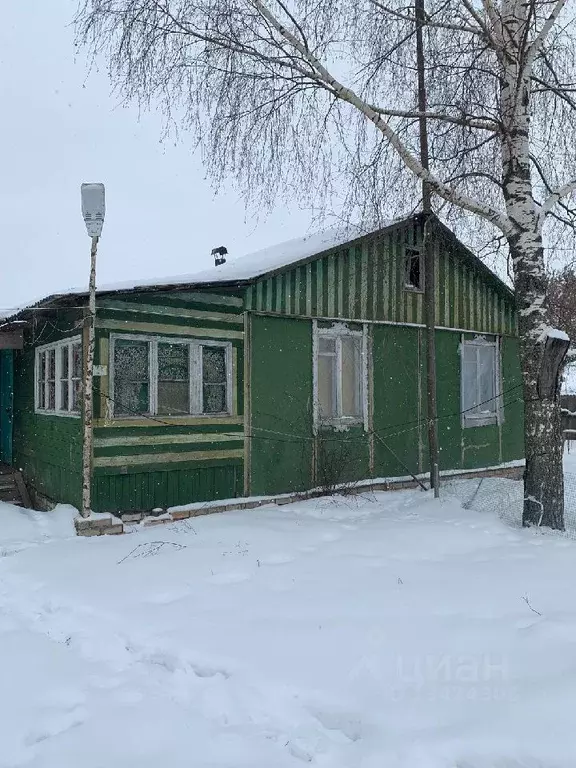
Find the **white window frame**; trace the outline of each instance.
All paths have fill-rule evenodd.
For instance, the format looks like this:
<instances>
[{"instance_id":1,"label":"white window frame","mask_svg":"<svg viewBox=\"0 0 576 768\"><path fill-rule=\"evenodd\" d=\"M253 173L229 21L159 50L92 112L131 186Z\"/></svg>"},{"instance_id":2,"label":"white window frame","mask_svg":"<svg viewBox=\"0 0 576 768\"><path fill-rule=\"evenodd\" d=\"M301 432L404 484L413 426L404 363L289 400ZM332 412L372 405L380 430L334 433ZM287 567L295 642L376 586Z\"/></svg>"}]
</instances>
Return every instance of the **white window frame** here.
<instances>
[{"instance_id":1,"label":"white window frame","mask_svg":"<svg viewBox=\"0 0 576 768\"><path fill-rule=\"evenodd\" d=\"M315 434L322 427L332 427L338 430L342 430L355 425L362 425L368 432L368 342L367 325L363 323L362 330L351 330L346 324L338 322L333 323L331 327L320 327L317 321L313 321L313 421ZM353 337L361 339L361 365L360 394L361 414L357 416L346 416L341 414L342 388L342 366L341 339L345 337ZM336 339L336 369L337 373L336 388L336 410L338 415L330 419L322 419L320 415L319 400L318 372L319 354L319 338L329 338Z\"/></svg>"},{"instance_id":2,"label":"white window frame","mask_svg":"<svg viewBox=\"0 0 576 768\"><path fill-rule=\"evenodd\" d=\"M34 391L35 414L54 415L75 418L81 418L81 405L77 411L71 410L73 399L73 360L72 349L74 345L78 345L82 348L82 336L75 336L37 347L35 351L34 380ZM40 355L54 350L55 358L55 405L53 409L47 407L48 389L46 386L44 403L40 403L39 398L40 368ZM61 384L62 364L60 350L64 347L68 347L68 409L62 409Z\"/></svg>"},{"instance_id":3,"label":"white window frame","mask_svg":"<svg viewBox=\"0 0 576 768\"><path fill-rule=\"evenodd\" d=\"M177 344L189 346L189 396L190 410L188 414L173 416L160 415L159 418L186 419L192 416L210 418L232 415L233 401L232 345L230 342L182 337L158 336L131 334L110 334L109 357L109 381L111 412L114 420L131 419L149 416L158 417L158 344ZM149 395L148 412L144 414L115 414L114 375L115 345L117 340L146 342L149 346L148 358L149 368ZM226 412L206 413L203 410L202 347L216 347L225 349L226 377Z\"/></svg>"},{"instance_id":4,"label":"white window frame","mask_svg":"<svg viewBox=\"0 0 576 768\"><path fill-rule=\"evenodd\" d=\"M472 339L462 334L460 348L460 358L461 364L460 369L461 406L462 428L468 428L492 425L501 425L504 421L504 409L502 395L501 356L501 342L500 337L493 337L489 339L484 336L477 336ZM465 346L486 347L491 347L495 350L494 381L494 411L488 416L481 414L475 414L465 410L465 402L463 381L464 373L464 352Z\"/></svg>"}]
</instances>

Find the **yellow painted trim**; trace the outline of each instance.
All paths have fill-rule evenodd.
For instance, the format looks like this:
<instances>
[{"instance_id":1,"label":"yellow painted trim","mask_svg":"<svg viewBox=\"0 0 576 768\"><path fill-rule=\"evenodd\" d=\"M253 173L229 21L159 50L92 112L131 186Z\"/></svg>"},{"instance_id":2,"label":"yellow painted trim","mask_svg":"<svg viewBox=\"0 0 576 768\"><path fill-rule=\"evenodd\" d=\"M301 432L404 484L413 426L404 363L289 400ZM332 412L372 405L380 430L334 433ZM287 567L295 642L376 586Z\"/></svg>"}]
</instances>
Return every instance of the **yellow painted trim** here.
<instances>
[{"instance_id":1,"label":"yellow painted trim","mask_svg":"<svg viewBox=\"0 0 576 768\"><path fill-rule=\"evenodd\" d=\"M119 333L127 333L138 332L168 336L184 336L192 338L237 339L243 339L244 333L240 330L237 331L225 329L208 329L193 327L185 327L143 322L123 322L119 320L97 319L96 327L116 331Z\"/></svg>"},{"instance_id":2,"label":"yellow painted trim","mask_svg":"<svg viewBox=\"0 0 576 768\"><path fill-rule=\"evenodd\" d=\"M146 435L140 436L136 435L116 437L103 437L94 439L94 444L95 448L119 446L161 445L174 444L223 442L244 441L244 431L240 431L236 433L199 433L177 434L155 435Z\"/></svg>"},{"instance_id":3,"label":"yellow painted trim","mask_svg":"<svg viewBox=\"0 0 576 768\"><path fill-rule=\"evenodd\" d=\"M93 463L94 467L119 467L139 465L149 465L171 463L179 463L195 461L202 461L235 458L243 458L244 452L243 448L236 450L206 451L177 452L145 454L126 456L107 456L95 457Z\"/></svg>"},{"instance_id":4,"label":"yellow painted trim","mask_svg":"<svg viewBox=\"0 0 576 768\"><path fill-rule=\"evenodd\" d=\"M119 418L113 420L99 419L94 422L94 427L117 428L138 427L147 428L158 426L182 426L193 425L197 426L208 425L243 425L245 420L241 417L232 416L214 417L200 417L196 416L184 417L159 416L150 418L126 419Z\"/></svg>"},{"instance_id":5,"label":"yellow painted trim","mask_svg":"<svg viewBox=\"0 0 576 768\"><path fill-rule=\"evenodd\" d=\"M132 302L110 301L103 300L99 304L100 309L136 313L154 314L167 316L180 317L203 320L208 320L231 323L242 326L242 314L219 313L211 311L187 309L160 305L136 304Z\"/></svg>"}]
</instances>

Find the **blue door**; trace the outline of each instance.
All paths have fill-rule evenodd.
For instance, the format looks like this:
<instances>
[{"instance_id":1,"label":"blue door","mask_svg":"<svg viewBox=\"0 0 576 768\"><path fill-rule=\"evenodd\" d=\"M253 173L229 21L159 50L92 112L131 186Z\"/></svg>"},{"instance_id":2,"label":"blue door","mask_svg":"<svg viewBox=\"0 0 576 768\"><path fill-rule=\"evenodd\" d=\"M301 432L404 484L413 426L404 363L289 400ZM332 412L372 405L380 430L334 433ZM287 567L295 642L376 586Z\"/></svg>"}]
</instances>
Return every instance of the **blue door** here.
<instances>
[{"instance_id":1,"label":"blue door","mask_svg":"<svg viewBox=\"0 0 576 768\"><path fill-rule=\"evenodd\" d=\"M10 464L12 463L13 408L13 351L9 349L0 350L0 462Z\"/></svg>"}]
</instances>

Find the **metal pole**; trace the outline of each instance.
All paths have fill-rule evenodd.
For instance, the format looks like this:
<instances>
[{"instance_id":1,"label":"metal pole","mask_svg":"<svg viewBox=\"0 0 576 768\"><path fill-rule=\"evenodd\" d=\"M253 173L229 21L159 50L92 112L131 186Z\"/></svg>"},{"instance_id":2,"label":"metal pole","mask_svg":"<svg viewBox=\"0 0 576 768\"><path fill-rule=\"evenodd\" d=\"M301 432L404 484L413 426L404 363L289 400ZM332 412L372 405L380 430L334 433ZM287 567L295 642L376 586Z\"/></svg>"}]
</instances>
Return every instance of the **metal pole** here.
<instances>
[{"instance_id":1,"label":"metal pole","mask_svg":"<svg viewBox=\"0 0 576 768\"><path fill-rule=\"evenodd\" d=\"M435 342L435 275L434 252L429 235L429 217L432 212L430 186L424 179L422 185L422 204L424 216L423 243L425 273L424 296L426 331L427 387L427 418L430 472L430 484L434 489L434 496L439 498L439 452L437 422L437 405L436 390L437 386ZM426 20L424 0L415 0L416 35L418 85L418 108L420 113L419 122L421 164L427 171L429 168L429 152L427 128L427 122L424 114L427 108L423 30Z\"/></svg>"},{"instance_id":2,"label":"metal pole","mask_svg":"<svg viewBox=\"0 0 576 768\"><path fill-rule=\"evenodd\" d=\"M84 398L83 453L82 472L83 476L82 497L82 507L81 514L84 518L91 514L91 483L93 451L93 379L95 336L96 293L96 263L97 247L99 239L97 236L92 236L88 311L85 318L85 331L84 336L85 352L83 392Z\"/></svg>"}]
</instances>

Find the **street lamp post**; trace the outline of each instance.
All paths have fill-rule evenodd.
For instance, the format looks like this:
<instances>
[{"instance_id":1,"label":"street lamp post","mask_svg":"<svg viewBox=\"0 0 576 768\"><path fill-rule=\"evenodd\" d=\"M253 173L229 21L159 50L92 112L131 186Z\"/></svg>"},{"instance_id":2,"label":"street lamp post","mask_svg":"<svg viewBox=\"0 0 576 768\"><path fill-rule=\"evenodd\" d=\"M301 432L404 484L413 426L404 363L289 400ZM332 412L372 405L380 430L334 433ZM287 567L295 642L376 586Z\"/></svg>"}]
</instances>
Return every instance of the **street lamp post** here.
<instances>
[{"instance_id":1,"label":"street lamp post","mask_svg":"<svg viewBox=\"0 0 576 768\"><path fill-rule=\"evenodd\" d=\"M89 293L88 309L85 318L83 384L84 403L83 414L84 418L83 433L82 480L82 504L81 515L87 518L91 512L91 481L93 450L93 387L95 332L96 298L96 259L98 242L102 231L105 213L105 189L103 183L88 183L81 185L81 191L82 213L91 242Z\"/></svg>"}]
</instances>

